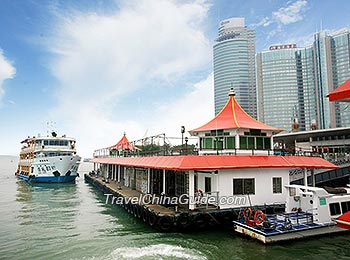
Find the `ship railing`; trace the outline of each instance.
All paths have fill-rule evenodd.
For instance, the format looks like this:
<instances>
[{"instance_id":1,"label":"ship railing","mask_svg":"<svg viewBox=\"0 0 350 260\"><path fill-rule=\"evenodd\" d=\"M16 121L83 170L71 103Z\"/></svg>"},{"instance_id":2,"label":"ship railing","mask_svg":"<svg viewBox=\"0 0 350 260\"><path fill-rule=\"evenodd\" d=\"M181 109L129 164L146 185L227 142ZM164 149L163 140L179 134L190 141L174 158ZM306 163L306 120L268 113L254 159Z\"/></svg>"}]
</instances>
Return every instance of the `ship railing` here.
<instances>
[{"instance_id":1,"label":"ship railing","mask_svg":"<svg viewBox=\"0 0 350 260\"><path fill-rule=\"evenodd\" d=\"M198 192L197 197L195 195L195 201L198 202L195 206L196 209L208 209L214 207L217 209L218 209L220 205L219 196L219 191L213 191L209 192L199 193Z\"/></svg>"},{"instance_id":2,"label":"ship railing","mask_svg":"<svg viewBox=\"0 0 350 260\"><path fill-rule=\"evenodd\" d=\"M318 208L310 208L304 211L306 212L304 213L311 214L310 222L308 217L307 219L307 223L309 224L314 222L314 216L317 214L313 212L318 210Z\"/></svg>"}]
</instances>

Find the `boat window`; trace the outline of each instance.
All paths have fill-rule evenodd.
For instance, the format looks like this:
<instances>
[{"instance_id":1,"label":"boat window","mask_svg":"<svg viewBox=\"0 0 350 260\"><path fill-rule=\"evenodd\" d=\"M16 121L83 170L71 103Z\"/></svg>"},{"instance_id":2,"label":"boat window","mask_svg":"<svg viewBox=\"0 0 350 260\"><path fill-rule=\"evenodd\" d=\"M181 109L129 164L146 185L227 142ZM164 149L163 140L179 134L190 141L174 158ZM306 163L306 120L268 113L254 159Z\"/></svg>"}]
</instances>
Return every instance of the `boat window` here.
<instances>
[{"instance_id":1,"label":"boat window","mask_svg":"<svg viewBox=\"0 0 350 260\"><path fill-rule=\"evenodd\" d=\"M273 193L282 193L282 178L280 177L275 177L272 179L273 189Z\"/></svg>"},{"instance_id":2,"label":"boat window","mask_svg":"<svg viewBox=\"0 0 350 260\"><path fill-rule=\"evenodd\" d=\"M337 215L341 214L340 207L340 206L338 202L336 203L331 203L329 204L330 212L331 216L336 215Z\"/></svg>"},{"instance_id":3,"label":"boat window","mask_svg":"<svg viewBox=\"0 0 350 260\"><path fill-rule=\"evenodd\" d=\"M44 145L48 145L48 140L44 140Z\"/></svg>"},{"instance_id":4,"label":"boat window","mask_svg":"<svg viewBox=\"0 0 350 260\"><path fill-rule=\"evenodd\" d=\"M347 202L341 202L342 213L344 214L345 213L349 211L350 211L350 201L345 201Z\"/></svg>"},{"instance_id":5,"label":"boat window","mask_svg":"<svg viewBox=\"0 0 350 260\"><path fill-rule=\"evenodd\" d=\"M233 179L233 194L236 195L251 194L255 194L255 180L254 178L251 178L247 179Z\"/></svg>"}]
</instances>

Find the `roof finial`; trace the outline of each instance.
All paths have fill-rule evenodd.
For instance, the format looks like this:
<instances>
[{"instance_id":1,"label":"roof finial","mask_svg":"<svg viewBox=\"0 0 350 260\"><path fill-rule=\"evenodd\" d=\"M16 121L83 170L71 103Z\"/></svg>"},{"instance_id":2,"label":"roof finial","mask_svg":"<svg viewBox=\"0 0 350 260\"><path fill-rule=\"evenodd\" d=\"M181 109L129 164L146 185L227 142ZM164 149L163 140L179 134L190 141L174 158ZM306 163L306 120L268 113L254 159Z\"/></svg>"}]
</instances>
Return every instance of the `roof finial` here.
<instances>
[{"instance_id":1,"label":"roof finial","mask_svg":"<svg viewBox=\"0 0 350 260\"><path fill-rule=\"evenodd\" d=\"M229 96L235 96L235 92L233 87L231 87L229 92Z\"/></svg>"}]
</instances>

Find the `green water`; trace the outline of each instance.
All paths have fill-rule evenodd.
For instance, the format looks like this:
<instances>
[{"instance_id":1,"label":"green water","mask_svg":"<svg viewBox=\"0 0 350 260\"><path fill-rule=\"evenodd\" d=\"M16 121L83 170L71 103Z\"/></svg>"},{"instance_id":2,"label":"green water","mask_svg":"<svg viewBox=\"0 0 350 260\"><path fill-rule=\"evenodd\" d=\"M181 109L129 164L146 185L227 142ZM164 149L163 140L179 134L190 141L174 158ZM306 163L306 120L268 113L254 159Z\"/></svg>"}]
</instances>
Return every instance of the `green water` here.
<instances>
[{"instance_id":1,"label":"green water","mask_svg":"<svg viewBox=\"0 0 350 260\"><path fill-rule=\"evenodd\" d=\"M265 246L257 242L234 235L232 230L190 233L186 234L176 233L160 233L145 225L142 221L135 219L118 206L105 204L105 196L80 178L76 184L64 185L41 185L31 186L15 178L13 173L16 166L16 161L6 158L0 160L0 259L221 259L350 259L350 235L330 236L309 240L291 242L280 245Z\"/></svg>"}]
</instances>

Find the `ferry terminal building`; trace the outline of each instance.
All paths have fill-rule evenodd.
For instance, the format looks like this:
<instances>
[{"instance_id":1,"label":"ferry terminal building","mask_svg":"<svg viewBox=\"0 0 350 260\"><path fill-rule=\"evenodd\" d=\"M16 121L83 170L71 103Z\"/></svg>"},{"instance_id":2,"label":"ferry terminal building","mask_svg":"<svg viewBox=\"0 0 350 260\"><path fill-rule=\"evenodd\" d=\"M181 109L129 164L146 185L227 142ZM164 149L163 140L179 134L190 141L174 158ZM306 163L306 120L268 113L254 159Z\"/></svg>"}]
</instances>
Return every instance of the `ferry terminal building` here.
<instances>
[{"instance_id":1,"label":"ferry terminal building","mask_svg":"<svg viewBox=\"0 0 350 260\"><path fill-rule=\"evenodd\" d=\"M99 171L103 177L116 182L123 187L136 191L141 194L148 194L161 196L178 197L185 194L192 198L199 190L202 196L212 197L212 205L200 205L190 200L187 205L178 205L177 210L199 210L243 208L252 206L269 207L276 205L284 205L287 191L284 187L289 184L289 171L296 168L305 169L305 177L307 169L334 169L338 167L319 157L293 156L279 156L273 155L273 134L280 132L282 130L264 124L254 119L247 114L236 101L233 89L231 89L227 103L219 114L204 125L188 132L193 136L199 137L199 155L160 156L140 157L129 157L113 156L97 157L93 159L95 171ZM229 203L222 203L219 197L239 196L245 195L249 198L243 205L233 205ZM124 135L120 142L129 143ZM135 149L130 145L127 149ZM124 150L122 146L116 149Z\"/></svg>"}]
</instances>

